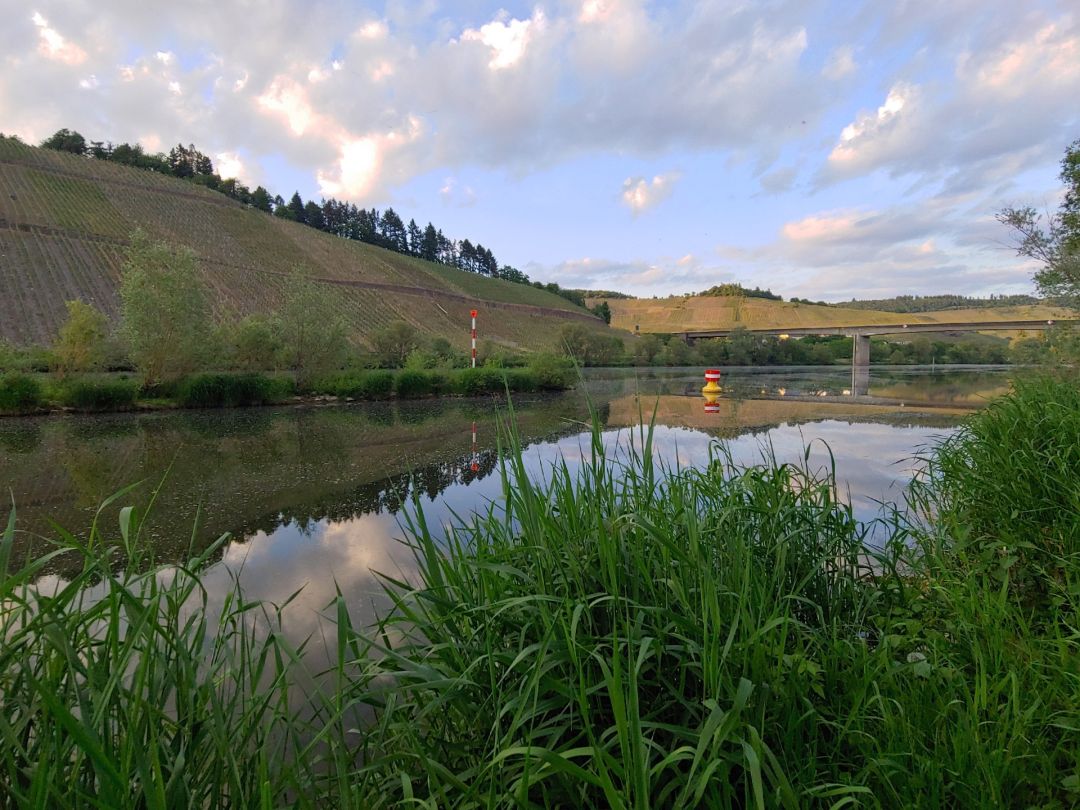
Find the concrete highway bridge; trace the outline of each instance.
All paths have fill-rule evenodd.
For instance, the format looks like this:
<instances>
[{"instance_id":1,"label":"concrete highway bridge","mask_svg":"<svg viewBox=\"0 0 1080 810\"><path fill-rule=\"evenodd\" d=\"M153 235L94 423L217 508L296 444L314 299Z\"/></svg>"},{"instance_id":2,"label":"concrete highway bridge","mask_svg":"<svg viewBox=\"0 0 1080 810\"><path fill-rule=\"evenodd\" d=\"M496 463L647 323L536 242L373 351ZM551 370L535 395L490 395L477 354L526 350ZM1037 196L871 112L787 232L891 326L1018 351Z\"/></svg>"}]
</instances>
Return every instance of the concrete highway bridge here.
<instances>
[{"instance_id":1,"label":"concrete highway bridge","mask_svg":"<svg viewBox=\"0 0 1080 810\"><path fill-rule=\"evenodd\" d=\"M928 333L1036 330L1045 330L1057 324L1080 324L1080 319L1042 319L1038 320L1016 320L883 324L819 327L800 327L738 330L748 334L786 337L850 335L854 340L852 360L854 370L868 369L870 361L870 336L891 334ZM689 331L679 333L687 343L691 344L700 339L729 337L736 329L719 329L715 330Z\"/></svg>"}]
</instances>

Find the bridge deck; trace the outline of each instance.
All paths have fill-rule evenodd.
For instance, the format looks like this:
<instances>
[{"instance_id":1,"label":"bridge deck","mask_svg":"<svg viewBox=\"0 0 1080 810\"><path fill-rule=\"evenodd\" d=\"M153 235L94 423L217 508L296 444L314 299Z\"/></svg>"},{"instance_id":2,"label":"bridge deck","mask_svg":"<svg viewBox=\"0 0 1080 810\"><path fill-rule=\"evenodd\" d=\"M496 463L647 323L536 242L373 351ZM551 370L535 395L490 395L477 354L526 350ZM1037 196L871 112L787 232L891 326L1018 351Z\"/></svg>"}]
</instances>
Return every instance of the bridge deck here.
<instances>
[{"instance_id":1,"label":"bridge deck","mask_svg":"<svg viewBox=\"0 0 1080 810\"><path fill-rule=\"evenodd\" d=\"M1044 330L1056 324L1080 324L1080 320L1043 319L1037 320L1011 320L885 324L841 326L773 328L766 329L754 328L740 330L747 333L762 335L813 336L833 336L837 335L867 337L874 335L935 332L1005 331L1026 330ZM699 339L729 337L737 329L687 331L680 334L689 342Z\"/></svg>"}]
</instances>

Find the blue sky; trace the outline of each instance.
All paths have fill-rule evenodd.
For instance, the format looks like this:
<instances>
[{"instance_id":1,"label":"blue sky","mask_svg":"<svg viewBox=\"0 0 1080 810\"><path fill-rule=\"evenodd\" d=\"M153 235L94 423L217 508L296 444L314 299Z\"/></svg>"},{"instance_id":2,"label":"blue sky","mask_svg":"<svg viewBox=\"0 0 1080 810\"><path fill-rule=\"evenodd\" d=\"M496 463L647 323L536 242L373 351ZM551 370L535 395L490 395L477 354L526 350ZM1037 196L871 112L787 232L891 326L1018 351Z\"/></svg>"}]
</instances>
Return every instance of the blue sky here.
<instances>
[{"instance_id":1,"label":"blue sky","mask_svg":"<svg viewBox=\"0 0 1080 810\"><path fill-rule=\"evenodd\" d=\"M95 139L140 141L153 151L189 141L213 156L219 169L287 196L295 189L306 199L332 195L437 224L450 236L482 242L507 262L547 282L656 295L690 292L731 280L816 299L950 292L981 294L1031 291L1031 267L1016 258L993 214L1005 204L1057 205L1057 164L1067 144L1080 136L1080 21L1071 3L982 0L675 2L592 0L510 3L391 0L385 3L325 2L91 2L87 0L0 0L0 130L37 142L64 125Z\"/></svg>"}]
</instances>

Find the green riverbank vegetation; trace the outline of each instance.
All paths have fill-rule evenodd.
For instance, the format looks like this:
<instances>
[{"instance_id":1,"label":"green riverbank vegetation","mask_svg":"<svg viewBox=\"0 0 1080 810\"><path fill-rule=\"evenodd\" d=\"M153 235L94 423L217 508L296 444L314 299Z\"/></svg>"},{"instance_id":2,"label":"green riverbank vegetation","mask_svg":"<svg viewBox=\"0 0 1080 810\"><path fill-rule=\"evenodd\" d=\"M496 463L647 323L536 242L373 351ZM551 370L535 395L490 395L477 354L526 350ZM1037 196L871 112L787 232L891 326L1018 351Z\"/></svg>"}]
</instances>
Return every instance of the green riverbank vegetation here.
<instances>
[{"instance_id":1,"label":"green riverbank vegetation","mask_svg":"<svg viewBox=\"0 0 1080 810\"><path fill-rule=\"evenodd\" d=\"M324 630L294 646L283 631L289 607L249 602L240 591L210 594L199 583L213 548L182 565L155 569L137 510L124 509L117 529L97 524L84 536L57 533L53 550L25 561L12 556L18 521L14 513L0 544L0 701L0 783L11 806L88 807L791 807L1071 807L1080 801L1080 402L1076 379L1024 380L931 452L903 507L885 511L873 535L837 497L835 481L788 465L733 466L719 445L705 469L663 469L654 462L647 426L618 452L601 441L598 427L578 473L561 463L532 479L512 431L506 431L502 500L457 522L445 540L434 535L417 501L406 527L417 570L409 577L383 572L390 606L373 627L352 626L343 593L326 606ZM42 576L61 555L80 563L70 580ZM311 672L303 662L314 652L331 663Z\"/></svg>"},{"instance_id":2,"label":"green riverbank vegetation","mask_svg":"<svg viewBox=\"0 0 1080 810\"><path fill-rule=\"evenodd\" d=\"M114 334L103 313L81 301L68 302L68 317L51 349L20 349L0 345L0 414L20 414L60 408L88 411L126 410L135 407L227 407L281 403L297 396L336 396L360 400L561 390L571 387L575 378L571 361L543 354L519 355L486 344L480 357L482 368L470 368L467 356L442 338L423 340L415 326L395 321L373 335L370 348L351 345L343 319L333 316L328 291L297 272L282 280L280 309L223 323L215 319L208 290L200 279L195 254L154 241L137 231L128 250L120 287L121 321Z\"/></svg>"}]
</instances>

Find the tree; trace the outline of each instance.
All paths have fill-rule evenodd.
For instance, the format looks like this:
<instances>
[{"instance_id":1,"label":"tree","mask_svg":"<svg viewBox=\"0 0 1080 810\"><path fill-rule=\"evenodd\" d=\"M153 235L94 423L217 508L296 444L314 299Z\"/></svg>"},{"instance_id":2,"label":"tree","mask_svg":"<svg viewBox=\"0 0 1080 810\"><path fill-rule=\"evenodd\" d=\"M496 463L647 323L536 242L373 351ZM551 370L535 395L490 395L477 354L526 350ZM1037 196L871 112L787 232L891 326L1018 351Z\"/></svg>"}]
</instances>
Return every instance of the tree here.
<instances>
[{"instance_id":1,"label":"tree","mask_svg":"<svg viewBox=\"0 0 1080 810\"><path fill-rule=\"evenodd\" d=\"M438 234L433 225L429 222L424 230L419 252L419 256L423 259L434 262L438 260L439 256L439 245Z\"/></svg>"},{"instance_id":2,"label":"tree","mask_svg":"<svg viewBox=\"0 0 1080 810\"><path fill-rule=\"evenodd\" d=\"M408 246L408 251L411 255L416 256L420 255L423 239L423 235L419 227L414 219L410 219L407 230Z\"/></svg>"},{"instance_id":3,"label":"tree","mask_svg":"<svg viewBox=\"0 0 1080 810\"><path fill-rule=\"evenodd\" d=\"M283 328L280 319L257 314L245 317L233 328L230 340L234 366L244 370L270 370L276 368L282 348L282 336Z\"/></svg>"},{"instance_id":4,"label":"tree","mask_svg":"<svg viewBox=\"0 0 1080 810\"><path fill-rule=\"evenodd\" d=\"M85 138L78 132L64 128L59 130L41 143L41 147L80 155L84 155L87 151L87 144Z\"/></svg>"},{"instance_id":5,"label":"tree","mask_svg":"<svg viewBox=\"0 0 1080 810\"><path fill-rule=\"evenodd\" d=\"M197 367L202 359L204 347L211 325L208 297L200 277L195 254L184 248L175 250L165 243L152 241L142 230L135 230L122 269L120 289L122 334L129 346L131 357L147 384L177 378Z\"/></svg>"},{"instance_id":6,"label":"tree","mask_svg":"<svg viewBox=\"0 0 1080 810\"><path fill-rule=\"evenodd\" d=\"M282 356L286 367L292 371L300 388L306 387L311 380L340 366L349 348L347 323L335 311L337 298L327 286L311 280L296 268L286 279L282 306L278 318L281 324L281 338Z\"/></svg>"},{"instance_id":7,"label":"tree","mask_svg":"<svg viewBox=\"0 0 1080 810\"><path fill-rule=\"evenodd\" d=\"M402 219L392 208L387 208L383 214L380 223L379 233L385 241L385 246L397 252L408 253L408 246L406 228Z\"/></svg>"},{"instance_id":8,"label":"tree","mask_svg":"<svg viewBox=\"0 0 1080 810\"><path fill-rule=\"evenodd\" d=\"M599 304L593 307L589 308L592 313L603 319L606 324L610 324L612 315L611 312L610 307L607 301L601 301Z\"/></svg>"},{"instance_id":9,"label":"tree","mask_svg":"<svg viewBox=\"0 0 1080 810\"><path fill-rule=\"evenodd\" d=\"M105 361L109 329L107 317L94 307L79 300L66 301L68 317L60 330L58 337L53 347L57 370L61 375L90 372L101 368Z\"/></svg>"},{"instance_id":10,"label":"tree","mask_svg":"<svg viewBox=\"0 0 1080 810\"><path fill-rule=\"evenodd\" d=\"M602 335L582 324L573 324L564 324L559 331L559 341L563 346L565 354L583 366L605 365L616 361L624 350L621 340L615 336Z\"/></svg>"},{"instance_id":11,"label":"tree","mask_svg":"<svg viewBox=\"0 0 1080 810\"><path fill-rule=\"evenodd\" d=\"M303 222L311 227L321 230L325 228L325 223L322 206L310 199L304 206L304 217Z\"/></svg>"},{"instance_id":12,"label":"tree","mask_svg":"<svg viewBox=\"0 0 1080 810\"><path fill-rule=\"evenodd\" d=\"M346 322L335 313L336 297L328 287L310 279L299 270L294 270L287 279L284 288L284 299L278 317L280 322L282 353L285 364L294 374L298 385L305 386L315 377L339 367L348 348Z\"/></svg>"},{"instance_id":13,"label":"tree","mask_svg":"<svg viewBox=\"0 0 1080 810\"><path fill-rule=\"evenodd\" d=\"M288 214L287 218L291 219L296 222L305 223L305 207L302 199L298 192L294 192L286 207Z\"/></svg>"},{"instance_id":14,"label":"tree","mask_svg":"<svg viewBox=\"0 0 1080 810\"><path fill-rule=\"evenodd\" d=\"M1065 195L1058 212L1047 214L1044 228L1041 215L1032 207L1014 208L1009 206L998 213L997 219L1012 229L1016 239L1015 246L1018 254L1038 261L1042 266L1036 273L1034 279L1041 295L1063 297L1071 306L1080 306L1080 138L1067 148L1061 163L1060 178L1065 185Z\"/></svg>"},{"instance_id":15,"label":"tree","mask_svg":"<svg viewBox=\"0 0 1080 810\"><path fill-rule=\"evenodd\" d=\"M397 321L392 323L385 328L373 334L371 340L372 346L381 364L385 367L403 367L409 354L419 347L420 343L418 331L411 325L402 321Z\"/></svg>"}]
</instances>

